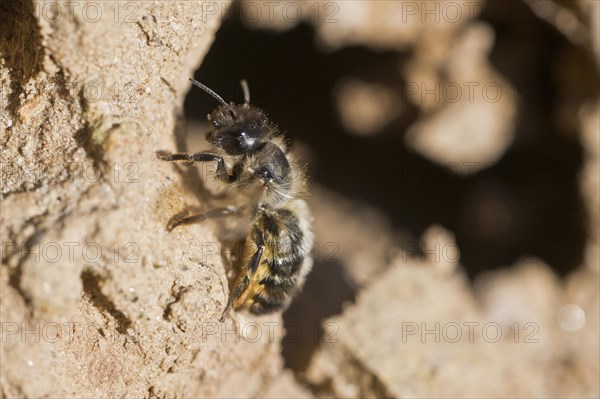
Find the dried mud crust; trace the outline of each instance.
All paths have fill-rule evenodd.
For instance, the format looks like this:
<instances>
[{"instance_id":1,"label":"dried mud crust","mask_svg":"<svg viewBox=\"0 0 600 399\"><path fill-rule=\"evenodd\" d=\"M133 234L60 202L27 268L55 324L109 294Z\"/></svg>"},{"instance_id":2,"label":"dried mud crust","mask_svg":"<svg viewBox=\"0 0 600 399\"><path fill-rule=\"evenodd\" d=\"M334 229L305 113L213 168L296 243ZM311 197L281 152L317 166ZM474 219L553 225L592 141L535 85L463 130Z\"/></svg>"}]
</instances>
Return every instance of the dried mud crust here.
<instances>
[{"instance_id":1,"label":"dried mud crust","mask_svg":"<svg viewBox=\"0 0 600 399\"><path fill-rule=\"evenodd\" d=\"M79 2L70 11L64 2L11 1L0 4L0 132L2 173L0 231L3 248L0 272L0 315L3 339L0 348L0 397L229 397L254 396L281 373L278 339L277 316L258 320L273 322L272 334L249 341L237 334L233 319L217 324L228 294L225 270L218 252L214 255L202 250L219 244L210 225L194 226L168 234L164 227L172 216L193 206L202 207L196 188L183 170L158 162L154 151L184 149L176 132L183 99L189 85L188 80L208 49L220 23L219 15L205 14L206 2ZM295 389L294 381L286 378L279 389Z\"/></svg>"}]
</instances>

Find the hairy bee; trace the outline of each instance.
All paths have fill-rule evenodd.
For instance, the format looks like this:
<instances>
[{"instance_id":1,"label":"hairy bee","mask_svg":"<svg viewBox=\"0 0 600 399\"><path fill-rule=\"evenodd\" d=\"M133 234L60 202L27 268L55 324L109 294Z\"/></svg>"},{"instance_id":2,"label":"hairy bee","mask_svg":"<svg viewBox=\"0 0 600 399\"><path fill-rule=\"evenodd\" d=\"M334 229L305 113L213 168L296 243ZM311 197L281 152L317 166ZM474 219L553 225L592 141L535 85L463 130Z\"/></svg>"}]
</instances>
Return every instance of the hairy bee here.
<instances>
[{"instance_id":1,"label":"hairy bee","mask_svg":"<svg viewBox=\"0 0 600 399\"><path fill-rule=\"evenodd\" d=\"M254 314L261 314L284 310L303 283L313 264L310 254L313 243L313 234L311 228L312 215L305 200L307 193L304 173L294 160L281 132L262 110L250 104L249 90L246 81L241 82L244 95L244 104L226 103L219 95L201 83L190 79L196 85L214 97L221 104L207 116L212 128L206 135L207 141L213 145L212 151L191 154L183 153L168 155L157 152L158 158L164 161L217 162L216 178L230 188L230 194L242 199L243 206L219 208L201 214L170 222L168 229L181 225L198 222L211 218L247 214L251 221L244 244L242 268L230 293L227 305L221 317L221 323L231 309L247 309Z\"/></svg>"}]
</instances>

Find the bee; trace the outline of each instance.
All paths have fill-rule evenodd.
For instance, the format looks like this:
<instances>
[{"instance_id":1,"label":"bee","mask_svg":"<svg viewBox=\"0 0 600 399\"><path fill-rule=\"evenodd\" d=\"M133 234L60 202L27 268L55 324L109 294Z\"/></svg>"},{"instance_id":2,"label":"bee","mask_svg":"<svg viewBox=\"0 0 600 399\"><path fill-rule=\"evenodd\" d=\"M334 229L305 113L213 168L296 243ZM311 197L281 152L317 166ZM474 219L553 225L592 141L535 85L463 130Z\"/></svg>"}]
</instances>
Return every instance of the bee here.
<instances>
[{"instance_id":1,"label":"bee","mask_svg":"<svg viewBox=\"0 0 600 399\"><path fill-rule=\"evenodd\" d=\"M206 139L213 147L211 151L196 153L178 153L169 155L157 151L157 157L162 161L207 162L216 162L215 177L229 188L229 196L236 197L241 205L214 209L204 213L173 221L167 226L169 230L178 226L204 221L209 218L246 215L250 221L244 242L241 271L236 278L220 320L223 323L229 311L245 309L256 315L285 310L294 296L302 286L314 263L310 254L313 245L312 216L306 200L308 194L304 170L298 166L282 133L263 110L250 104L250 91L245 80L241 81L244 98L244 104L227 103L217 93L198 81L189 79L197 86L216 99L221 104L207 116L211 128L206 134Z\"/></svg>"}]
</instances>

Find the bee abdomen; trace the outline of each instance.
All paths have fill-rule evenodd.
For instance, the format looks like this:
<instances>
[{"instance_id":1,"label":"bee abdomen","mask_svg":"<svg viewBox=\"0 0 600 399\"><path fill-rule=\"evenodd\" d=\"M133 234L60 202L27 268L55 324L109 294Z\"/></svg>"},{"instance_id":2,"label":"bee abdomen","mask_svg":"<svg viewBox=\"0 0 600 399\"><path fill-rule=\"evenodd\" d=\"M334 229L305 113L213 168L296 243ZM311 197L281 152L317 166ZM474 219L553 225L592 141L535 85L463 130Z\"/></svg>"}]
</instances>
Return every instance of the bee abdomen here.
<instances>
[{"instance_id":1,"label":"bee abdomen","mask_svg":"<svg viewBox=\"0 0 600 399\"><path fill-rule=\"evenodd\" d=\"M304 259L301 254L295 254L289 258L285 259L282 258L274 260L269 260L266 262L269 268L271 274L280 278L288 278L298 273Z\"/></svg>"},{"instance_id":2,"label":"bee abdomen","mask_svg":"<svg viewBox=\"0 0 600 399\"><path fill-rule=\"evenodd\" d=\"M299 287L299 277L297 272L298 266L287 265L283 265L286 270L295 269L293 273L286 275L274 273L261 279L259 284L264 288L253 297L253 303L250 309L252 313L257 314L269 313L275 311L285 309L289 303L292 297Z\"/></svg>"},{"instance_id":3,"label":"bee abdomen","mask_svg":"<svg viewBox=\"0 0 600 399\"><path fill-rule=\"evenodd\" d=\"M270 313L284 308L288 306L289 300L289 295L283 292L279 292L276 295L273 291L268 293L256 294L253 299L253 303L250 308L251 313L259 315L260 314Z\"/></svg>"},{"instance_id":4,"label":"bee abdomen","mask_svg":"<svg viewBox=\"0 0 600 399\"><path fill-rule=\"evenodd\" d=\"M288 277L287 278L265 277L259 283L267 289L272 290L277 289L288 290L296 286L296 279Z\"/></svg>"}]
</instances>

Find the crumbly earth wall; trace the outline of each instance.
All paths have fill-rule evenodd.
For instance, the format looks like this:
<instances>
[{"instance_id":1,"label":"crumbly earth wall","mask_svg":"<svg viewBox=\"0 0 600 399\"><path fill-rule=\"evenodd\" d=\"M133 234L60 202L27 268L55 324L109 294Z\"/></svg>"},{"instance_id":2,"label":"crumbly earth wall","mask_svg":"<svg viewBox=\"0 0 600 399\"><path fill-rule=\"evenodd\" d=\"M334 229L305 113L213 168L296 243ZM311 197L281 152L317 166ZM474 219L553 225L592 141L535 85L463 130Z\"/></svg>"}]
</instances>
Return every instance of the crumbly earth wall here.
<instances>
[{"instance_id":1,"label":"crumbly earth wall","mask_svg":"<svg viewBox=\"0 0 600 399\"><path fill-rule=\"evenodd\" d=\"M261 321L272 323L268 335L236 330L233 319L218 324L228 294L227 279L211 226L194 226L170 234L164 229L171 216L199 204L197 183L184 178L181 169L157 161L154 151L183 149L179 126L183 98L190 85L188 80L210 46L228 3L158 1L94 2L18 1L0 4L0 161L2 169L0 233L2 244L2 265L0 269L0 318L2 323L0 397L226 397L259 395L270 381L280 375L280 388L292 384L289 375L282 375L279 351L280 325L277 315Z\"/></svg>"}]
</instances>

